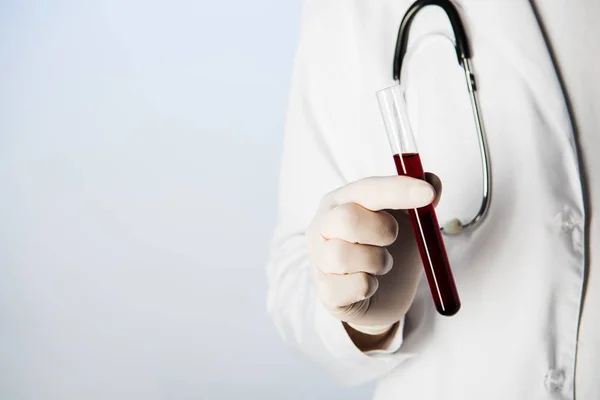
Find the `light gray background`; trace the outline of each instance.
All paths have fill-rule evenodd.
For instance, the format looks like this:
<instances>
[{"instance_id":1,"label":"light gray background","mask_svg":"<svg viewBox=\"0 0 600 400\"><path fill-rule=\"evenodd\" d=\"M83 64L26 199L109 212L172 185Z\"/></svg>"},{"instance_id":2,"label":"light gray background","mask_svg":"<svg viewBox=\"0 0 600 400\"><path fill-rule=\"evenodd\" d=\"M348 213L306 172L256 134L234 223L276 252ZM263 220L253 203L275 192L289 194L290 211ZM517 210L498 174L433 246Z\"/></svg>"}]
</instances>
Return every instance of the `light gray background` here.
<instances>
[{"instance_id":1,"label":"light gray background","mask_svg":"<svg viewBox=\"0 0 600 400\"><path fill-rule=\"evenodd\" d=\"M274 224L277 180L285 106L301 8L301 0L215 1L190 0L0 1L0 399L369 399L372 388L346 389L335 386L323 374L282 344L265 312L266 284L264 265Z\"/></svg>"}]
</instances>

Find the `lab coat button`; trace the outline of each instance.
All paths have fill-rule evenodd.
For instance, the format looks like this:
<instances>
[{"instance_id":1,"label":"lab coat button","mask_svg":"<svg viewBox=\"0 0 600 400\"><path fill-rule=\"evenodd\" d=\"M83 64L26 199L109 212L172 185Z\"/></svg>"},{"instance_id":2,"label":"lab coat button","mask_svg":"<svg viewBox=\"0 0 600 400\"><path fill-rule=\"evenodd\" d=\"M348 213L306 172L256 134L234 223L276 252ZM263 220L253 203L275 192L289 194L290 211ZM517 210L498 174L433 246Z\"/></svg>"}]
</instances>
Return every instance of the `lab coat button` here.
<instances>
[{"instance_id":1,"label":"lab coat button","mask_svg":"<svg viewBox=\"0 0 600 400\"><path fill-rule=\"evenodd\" d=\"M565 210L557 214L555 218L555 223L559 230L566 234L571 232L575 226L571 213L566 207Z\"/></svg>"},{"instance_id":2,"label":"lab coat button","mask_svg":"<svg viewBox=\"0 0 600 400\"><path fill-rule=\"evenodd\" d=\"M551 392L556 392L561 390L563 386L565 378L564 371L560 370L552 369L548 371L545 377L545 385L547 390Z\"/></svg>"},{"instance_id":3,"label":"lab coat button","mask_svg":"<svg viewBox=\"0 0 600 400\"><path fill-rule=\"evenodd\" d=\"M573 227L572 234L572 240L573 248L580 253L583 254L584 250L584 245L583 230L581 226L577 225Z\"/></svg>"}]
</instances>

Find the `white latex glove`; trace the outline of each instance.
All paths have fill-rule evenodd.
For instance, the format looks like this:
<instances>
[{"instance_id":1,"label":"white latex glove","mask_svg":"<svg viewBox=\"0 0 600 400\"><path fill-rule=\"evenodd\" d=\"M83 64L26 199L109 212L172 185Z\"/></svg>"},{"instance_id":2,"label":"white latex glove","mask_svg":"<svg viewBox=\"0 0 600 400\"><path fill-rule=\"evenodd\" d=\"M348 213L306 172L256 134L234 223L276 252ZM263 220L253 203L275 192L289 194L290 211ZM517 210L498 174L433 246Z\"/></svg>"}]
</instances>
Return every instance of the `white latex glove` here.
<instances>
[{"instance_id":1,"label":"white latex glove","mask_svg":"<svg viewBox=\"0 0 600 400\"><path fill-rule=\"evenodd\" d=\"M366 178L346 185L324 196L316 215L306 232L307 248L312 262L315 282L321 302L332 315L360 332L375 335L388 331L394 324L403 318L413 301L423 269L408 214L400 210L422 207L433 202L441 191L440 181L434 174L427 174L427 178L436 188L426 181L403 176L377 177Z\"/></svg>"}]
</instances>

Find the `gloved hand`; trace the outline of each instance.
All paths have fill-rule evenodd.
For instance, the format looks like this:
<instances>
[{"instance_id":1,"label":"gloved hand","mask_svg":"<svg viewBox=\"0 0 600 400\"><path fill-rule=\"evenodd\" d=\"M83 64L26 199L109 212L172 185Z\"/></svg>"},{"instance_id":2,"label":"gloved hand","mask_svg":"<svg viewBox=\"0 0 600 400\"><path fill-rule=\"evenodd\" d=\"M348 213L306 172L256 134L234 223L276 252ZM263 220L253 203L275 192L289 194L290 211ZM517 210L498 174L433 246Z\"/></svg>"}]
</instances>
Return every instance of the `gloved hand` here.
<instances>
[{"instance_id":1,"label":"gloved hand","mask_svg":"<svg viewBox=\"0 0 600 400\"><path fill-rule=\"evenodd\" d=\"M405 315L413 301L423 269L408 214L402 210L421 207L437 201L441 192L441 183L435 175L427 173L426 178L429 182L404 176L376 177L366 178L346 185L324 196L315 217L306 232L307 248L313 267L313 274L321 302L333 316L347 323L354 329L367 334L376 335L385 332Z\"/></svg>"}]
</instances>

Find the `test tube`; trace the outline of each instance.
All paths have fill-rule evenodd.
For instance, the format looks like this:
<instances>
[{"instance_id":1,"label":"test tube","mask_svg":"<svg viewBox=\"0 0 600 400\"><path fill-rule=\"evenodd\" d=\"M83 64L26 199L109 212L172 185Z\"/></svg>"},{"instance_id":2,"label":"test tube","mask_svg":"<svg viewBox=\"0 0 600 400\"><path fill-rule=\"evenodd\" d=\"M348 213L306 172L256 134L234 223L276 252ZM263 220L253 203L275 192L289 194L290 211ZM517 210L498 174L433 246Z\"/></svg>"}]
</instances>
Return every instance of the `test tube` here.
<instances>
[{"instance_id":1,"label":"test tube","mask_svg":"<svg viewBox=\"0 0 600 400\"><path fill-rule=\"evenodd\" d=\"M437 311L443 316L452 316L458 312L461 305L437 218L433 205L428 205L424 207L408 210L414 234L430 289ZM399 84L377 92L378 101L398 174L420 179L425 179L424 172L409 119L403 91Z\"/></svg>"}]
</instances>

